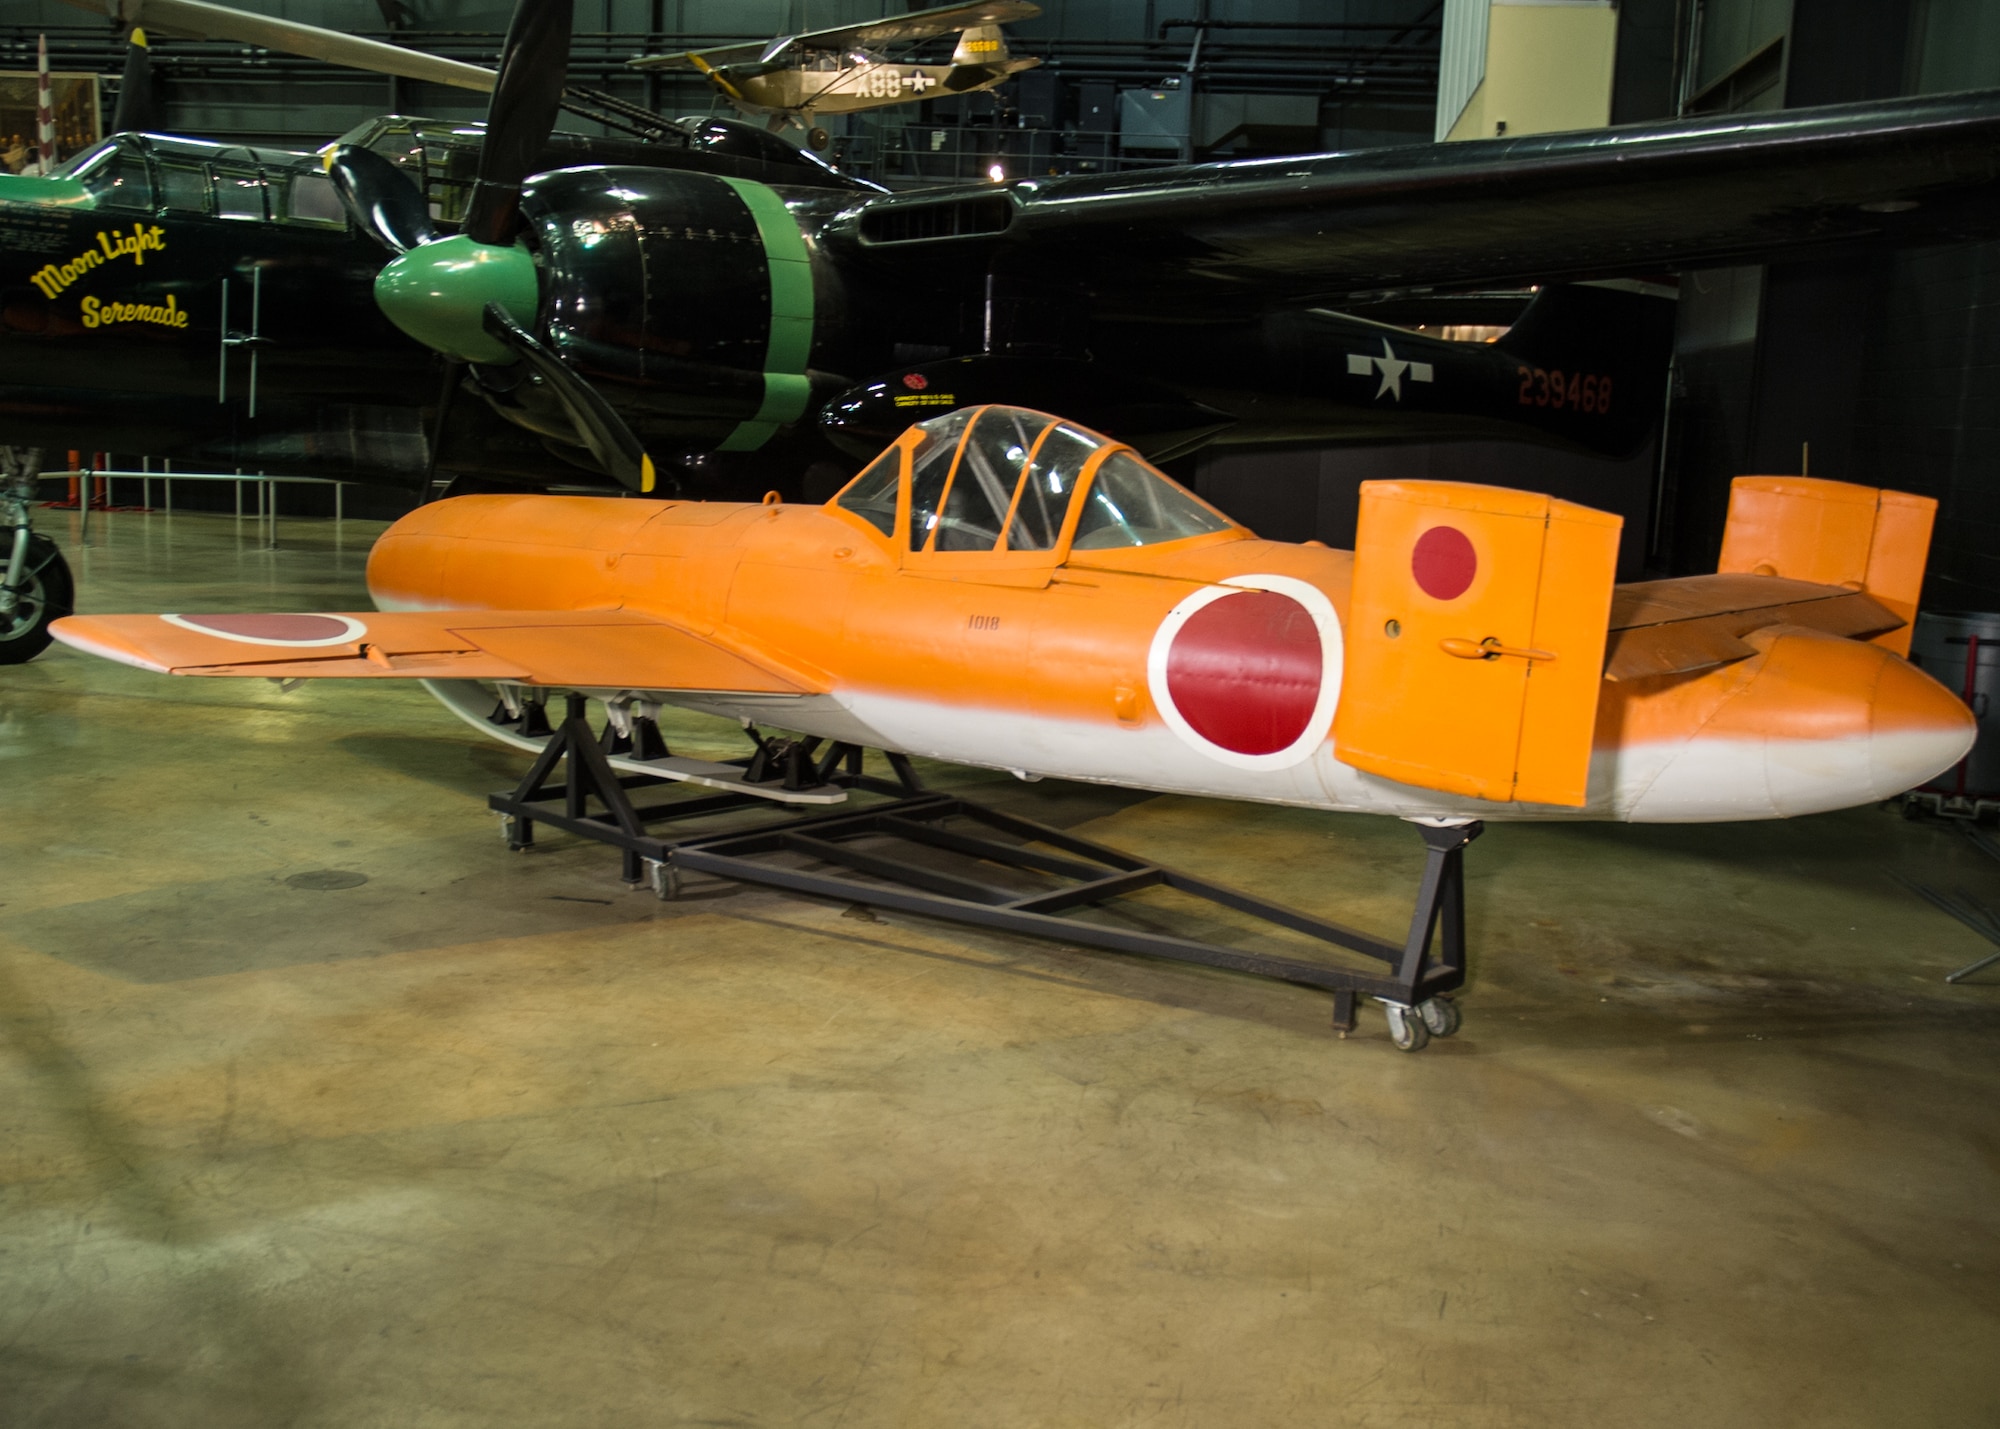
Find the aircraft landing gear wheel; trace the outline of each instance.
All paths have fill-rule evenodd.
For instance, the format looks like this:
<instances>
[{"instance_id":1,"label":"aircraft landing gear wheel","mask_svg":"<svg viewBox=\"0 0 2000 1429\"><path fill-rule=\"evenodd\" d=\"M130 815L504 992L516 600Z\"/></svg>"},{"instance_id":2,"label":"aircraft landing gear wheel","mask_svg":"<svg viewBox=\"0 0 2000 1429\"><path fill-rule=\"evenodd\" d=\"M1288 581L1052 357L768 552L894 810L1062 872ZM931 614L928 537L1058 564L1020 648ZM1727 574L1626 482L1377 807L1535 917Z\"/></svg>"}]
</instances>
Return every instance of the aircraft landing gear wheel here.
<instances>
[{"instance_id":1,"label":"aircraft landing gear wheel","mask_svg":"<svg viewBox=\"0 0 2000 1429\"><path fill-rule=\"evenodd\" d=\"M1461 1014L1451 999L1441 996L1428 999L1418 1004L1416 1010L1429 1033L1441 1038L1453 1036L1461 1027Z\"/></svg>"},{"instance_id":2,"label":"aircraft landing gear wheel","mask_svg":"<svg viewBox=\"0 0 2000 1429\"><path fill-rule=\"evenodd\" d=\"M0 665L23 664L45 650L53 640L48 628L52 620L72 613L74 593L72 575L58 547L48 537L31 533L20 588L10 609L0 610ZM4 577L13 532L7 531L9 544L0 550L0 580Z\"/></svg>"},{"instance_id":3,"label":"aircraft landing gear wheel","mask_svg":"<svg viewBox=\"0 0 2000 1429\"><path fill-rule=\"evenodd\" d=\"M1427 1045L1431 1035L1424 1018L1417 1009L1399 1003L1385 1002L1383 1005L1392 1042L1400 1051L1417 1052Z\"/></svg>"},{"instance_id":4,"label":"aircraft landing gear wheel","mask_svg":"<svg viewBox=\"0 0 2000 1429\"><path fill-rule=\"evenodd\" d=\"M822 127L814 126L808 130L806 137L808 146L816 152L822 152L827 148L830 141L830 134Z\"/></svg>"},{"instance_id":5,"label":"aircraft landing gear wheel","mask_svg":"<svg viewBox=\"0 0 2000 1429\"><path fill-rule=\"evenodd\" d=\"M645 863L649 885L657 899L664 901L671 901L677 898L680 890L680 872L677 866L669 861L647 859Z\"/></svg>"}]
</instances>

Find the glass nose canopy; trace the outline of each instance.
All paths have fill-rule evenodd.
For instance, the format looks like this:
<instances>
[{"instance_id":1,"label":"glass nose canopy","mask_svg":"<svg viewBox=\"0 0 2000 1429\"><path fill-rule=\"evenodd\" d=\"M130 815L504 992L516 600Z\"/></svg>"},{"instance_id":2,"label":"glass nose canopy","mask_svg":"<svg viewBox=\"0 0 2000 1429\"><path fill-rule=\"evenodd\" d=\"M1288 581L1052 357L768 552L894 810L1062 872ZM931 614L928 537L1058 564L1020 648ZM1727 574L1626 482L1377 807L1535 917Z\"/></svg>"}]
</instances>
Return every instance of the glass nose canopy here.
<instances>
[{"instance_id":1,"label":"glass nose canopy","mask_svg":"<svg viewBox=\"0 0 2000 1429\"><path fill-rule=\"evenodd\" d=\"M1044 551L1058 546L1071 505L1082 494L1072 549L1102 549L1150 545L1230 528L1230 524L1131 453L1106 437L1042 413L1012 407L990 406L960 410L918 425L919 438L911 457L905 540L913 551ZM835 499L894 538L902 444L888 451Z\"/></svg>"}]
</instances>

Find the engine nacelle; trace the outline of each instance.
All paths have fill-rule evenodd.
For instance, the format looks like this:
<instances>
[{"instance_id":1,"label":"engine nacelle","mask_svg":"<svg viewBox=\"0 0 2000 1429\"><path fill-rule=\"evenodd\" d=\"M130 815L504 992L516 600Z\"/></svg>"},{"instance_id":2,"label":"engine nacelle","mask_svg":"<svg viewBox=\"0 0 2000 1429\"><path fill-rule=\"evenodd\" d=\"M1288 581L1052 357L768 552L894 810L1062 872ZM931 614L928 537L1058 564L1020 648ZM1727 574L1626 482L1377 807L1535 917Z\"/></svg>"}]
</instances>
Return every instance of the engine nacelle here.
<instances>
[{"instance_id":1,"label":"engine nacelle","mask_svg":"<svg viewBox=\"0 0 2000 1429\"><path fill-rule=\"evenodd\" d=\"M806 412L812 394L807 368L815 330L815 284L805 241L777 191L755 181L665 170L600 166L564 170L538 177L525 188L522 201L541 273L540 332L563 360L603 393L643 438L749 451Z\"/></svg>"}]
</instances>

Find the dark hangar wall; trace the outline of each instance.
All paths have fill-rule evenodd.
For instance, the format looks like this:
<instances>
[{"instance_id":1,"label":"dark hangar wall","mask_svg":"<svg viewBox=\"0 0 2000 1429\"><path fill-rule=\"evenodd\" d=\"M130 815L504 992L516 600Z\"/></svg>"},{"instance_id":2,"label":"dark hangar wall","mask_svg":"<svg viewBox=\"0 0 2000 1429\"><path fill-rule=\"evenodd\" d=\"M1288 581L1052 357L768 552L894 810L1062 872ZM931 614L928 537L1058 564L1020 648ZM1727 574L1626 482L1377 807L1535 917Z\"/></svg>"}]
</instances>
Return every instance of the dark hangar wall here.
<instances>
[{"instance_id":1,"label":"dark hangar wall","mask_svg":"<svg viewBox=\"0 0 2000 1429\"><path fill-rule=\"evenodd\" d=\"M1924 601L1932 609L2000 610L2000 243L1919 249L1871 258L1689 274L1683 279L1676 406L1669 446L1657 565L1677 573L1712 569L1720 544L1730 478L1737 474L1798 472L1808 443L1811 474L1914 491L1939 498L1940 510ZM1766 0L1714 1L1731 25L1708 29L1706 46L1727 46L1700 59L1687 107L1718 110L1801 106L1892 95L2000 86L2000 9L1982 0L1800 0L1778 7Z\"/></svg>"}]
</instances>

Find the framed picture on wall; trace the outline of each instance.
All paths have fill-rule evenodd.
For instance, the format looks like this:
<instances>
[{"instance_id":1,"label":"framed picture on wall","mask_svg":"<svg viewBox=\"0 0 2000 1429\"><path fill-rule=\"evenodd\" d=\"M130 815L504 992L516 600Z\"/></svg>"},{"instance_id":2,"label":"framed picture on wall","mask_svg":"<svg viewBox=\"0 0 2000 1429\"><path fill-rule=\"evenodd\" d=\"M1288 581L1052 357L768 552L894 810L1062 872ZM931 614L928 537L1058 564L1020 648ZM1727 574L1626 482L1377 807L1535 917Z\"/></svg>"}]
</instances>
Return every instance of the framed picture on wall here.
<instances>
[{"instance_id":1,"label":"framed picture on wall","mask_svg":"<svg viewBox=\"0 0 2000 1429\"><path fill-rule=\"evenodd\" d=\"M90 147L102 137L99 76L95 73L58 71L51 74L57 162L61 162ZM38 97L38 77L34 71L0 71L0 161L10 173L34 172L38 159L36 148Z\"/></svg>"}]
</instances>

